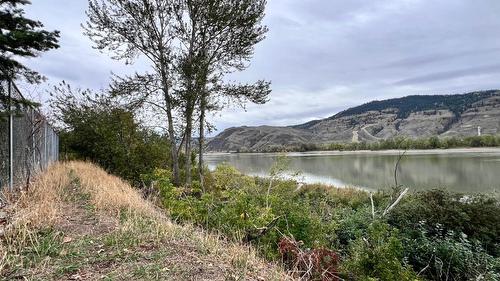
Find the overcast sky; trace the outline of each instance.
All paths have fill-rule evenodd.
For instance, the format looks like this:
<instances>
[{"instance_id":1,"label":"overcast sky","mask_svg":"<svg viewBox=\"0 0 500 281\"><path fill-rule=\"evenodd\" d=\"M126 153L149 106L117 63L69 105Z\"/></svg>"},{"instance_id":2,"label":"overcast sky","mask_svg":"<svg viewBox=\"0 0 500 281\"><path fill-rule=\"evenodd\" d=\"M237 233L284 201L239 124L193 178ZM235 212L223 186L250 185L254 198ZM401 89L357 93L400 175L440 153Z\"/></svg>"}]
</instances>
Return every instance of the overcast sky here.
<instances>
[{"instance_id":1,"label":"overcast sky","mask_svg":"<svg viewBox=\"0 0 500 281\"><path fill-rule=\"evenodd\" d=\"M248 106L246 113L240 109L227 110L211 118L220 131L228 127L246 125L290 125L330 116L344 109L373 100L417 94L449 94L488 89L500 88L500 0L269 0L265 22L270 30L265 40L258 45L249 69L242 73L234 75L230 79L248 82L263 78L272 82L271 102L262 106ZM93 49L90 40L83 36L80 24L86 20L87 0L32 0L33 4L27 8L28 15L42 21L48 29L56 29L61 31L60 49L45 54L41 57L29 61L29 65L49 78L49 85L64 80L77 87L97 89L106 89L111 72L124 74L147 69L148 65L141 63L131 66L113 60ZM29 95L43 98L43 90L46 85L25 87Z\"/></svg>"}]
</instances>

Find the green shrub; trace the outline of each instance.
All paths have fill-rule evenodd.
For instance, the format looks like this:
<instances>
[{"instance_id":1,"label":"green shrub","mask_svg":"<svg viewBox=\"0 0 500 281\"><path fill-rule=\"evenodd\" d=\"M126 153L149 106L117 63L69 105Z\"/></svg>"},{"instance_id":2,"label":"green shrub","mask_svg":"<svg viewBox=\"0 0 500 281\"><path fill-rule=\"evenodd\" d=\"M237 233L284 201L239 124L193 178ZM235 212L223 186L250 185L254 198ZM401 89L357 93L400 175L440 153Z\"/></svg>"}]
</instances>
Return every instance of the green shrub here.
<instances>
[{"instance_id":1,"label":"green shrub","mask_svg":"<svg viewBox=\"0 0 500 281\"><path fill-rule=\"evenodd\" d=\"M404 232L413 233L421 227L425 228L428 236L436 236L443 235L452 231L455 233L465 233L470 240L479 241L489 254L496 256L500 256L500 205L497 199L486 195L471 195L467 196L459 194L452 194L448 192L440 190L433 190L418 193L404 200L394 211L390 213L388 220L390 224L400 229ZM436 225L441 226L436 229Z\"/></svg>"},{"instance_id":2,"label":"green shrub","mask_svg":"<svg viewBox=\"0 0 500 281\"><path fill-rule=\"evenodd\" d=\"M418 280L417 274L412 270L411 266L402 263L404 255L403 246L397 231L386 224L382 222L374 222L368 227L366 235L359 236L352 244L349 257L345 263L344 268L346 271L353 275L359 280Z\"/></svg>"},{"instance_id":3,"label":"green shrub","mask_svg":"<svg viewBox=\"0 0 500 281\"><path fill-rule=\"evenodd\" d=\"M414 268L427 278L433 280L500 280L500 259L492 256L486 253L479 242L470 241L466 234L450 232L437 236L428 236L427 228L422 225L418 230L417 234L412 236L406 235L403 239L405 252L408 258L408 262L412 264ZM438 224L436 232L441 232L442 228Z\"/></svg>"}]
</instances>

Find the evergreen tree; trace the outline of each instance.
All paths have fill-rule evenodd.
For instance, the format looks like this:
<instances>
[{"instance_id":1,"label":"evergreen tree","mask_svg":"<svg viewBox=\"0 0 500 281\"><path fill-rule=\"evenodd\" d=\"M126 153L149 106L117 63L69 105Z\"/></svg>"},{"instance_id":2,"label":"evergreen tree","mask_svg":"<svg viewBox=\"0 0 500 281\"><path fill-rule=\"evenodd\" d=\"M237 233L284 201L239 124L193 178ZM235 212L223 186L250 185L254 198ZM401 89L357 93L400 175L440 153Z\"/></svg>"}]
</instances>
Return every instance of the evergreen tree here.
<instances>
[{"instance_id":1,"label":"evergreen tree","mask_svg":"<svg viewBox=\"0 0 500 281\"><path fill-rule=\"evenodd\" d=\"M40 53L60 47L58 46L59 31L49 31L43 30L43 24L39 21L26 18L23 10L20 6L32 3L27 0L0 0L0 65L1 69L0 76L1 80L18 78L22 77L31 83L39 83L43 78L43 76L18 61L18 57L37 57Z\"/></svg>"}]
</instances>

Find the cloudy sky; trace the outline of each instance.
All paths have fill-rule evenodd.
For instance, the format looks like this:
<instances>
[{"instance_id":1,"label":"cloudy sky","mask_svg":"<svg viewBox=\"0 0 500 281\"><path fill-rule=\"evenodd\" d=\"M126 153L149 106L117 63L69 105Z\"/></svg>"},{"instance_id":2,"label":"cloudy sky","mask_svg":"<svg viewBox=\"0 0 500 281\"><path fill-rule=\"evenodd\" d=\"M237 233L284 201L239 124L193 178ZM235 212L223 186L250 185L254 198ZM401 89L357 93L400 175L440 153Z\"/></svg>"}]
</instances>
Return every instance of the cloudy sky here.
<instances>
[{"instance_id":1,"label":"cloudy sky","mask_svg":"<svg viewBox=\"0 0 500 281\"><path fill-rule=\"evenodd\" d=\"M257 46L254 57L248 70L232 76L232 80L249 82L259 79L272 80L271 102L263 106L248 106L246 113L237 107L211 117L219 131L228 127L244 125L290 125L330 116L346 108L373 100L417 94L452 94L500 87L500 1L495 0L269 0L265 22L270 30L266 39ZM81 88L106 89L111 72L124 74L147 69L149 65L141 63L131 66L109 59L107 54L102 54L92 48L92 43L82 35L80 24L86 20L85 12L87 4L86 0L32 0L33 4L27 10L27 14L42 21L48 29L61 30L61 48L29 61L29 65L47 76L51 85L63 80ZM47 85L25 87L29 95L43 99L43 90Z\"/></svg>"}]
</instances>

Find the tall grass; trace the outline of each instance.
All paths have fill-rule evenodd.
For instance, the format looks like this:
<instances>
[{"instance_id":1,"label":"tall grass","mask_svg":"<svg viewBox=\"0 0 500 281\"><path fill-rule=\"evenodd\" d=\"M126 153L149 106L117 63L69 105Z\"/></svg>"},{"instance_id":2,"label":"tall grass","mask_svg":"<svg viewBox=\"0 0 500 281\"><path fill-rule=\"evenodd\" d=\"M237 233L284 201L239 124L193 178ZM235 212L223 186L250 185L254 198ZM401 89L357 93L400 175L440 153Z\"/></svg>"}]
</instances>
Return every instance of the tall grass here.
<instances>
[{"instance_id":1,"label":"tall grass","mask_svg":"<svg viewBox=\"0 0 500 281\"><path fill-rule=\"evenodd\" d=\"M10 226L19 226L24 225L35 228L53 225L60 215L62 211L62 198L63 190L70 185L70 179L68 169L65 165L59 163L49 166L45 172L38 175L30 186L28 190L22 191L17 199L10 208L16 210L16 214L13 218L13 222Z\"/></svg>"},{"instance_id":2,"label":"tall grass","mask_svg":"<svg viewBox=\"0 0 500 281\"><path fill-rule=\"evenodd\" d=\"M154 206L151 202L144 200L139 192L133 188L125 181L115 176L109 174L99 167L94 164L74 161L76 162L70 162L66 165L74 174L83 192L90 194L91 202L96 209L117 215L125 211L157 218L164 217Z\"/></svg>"}]
</instances>

